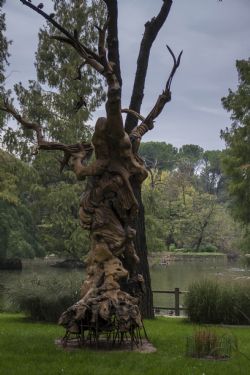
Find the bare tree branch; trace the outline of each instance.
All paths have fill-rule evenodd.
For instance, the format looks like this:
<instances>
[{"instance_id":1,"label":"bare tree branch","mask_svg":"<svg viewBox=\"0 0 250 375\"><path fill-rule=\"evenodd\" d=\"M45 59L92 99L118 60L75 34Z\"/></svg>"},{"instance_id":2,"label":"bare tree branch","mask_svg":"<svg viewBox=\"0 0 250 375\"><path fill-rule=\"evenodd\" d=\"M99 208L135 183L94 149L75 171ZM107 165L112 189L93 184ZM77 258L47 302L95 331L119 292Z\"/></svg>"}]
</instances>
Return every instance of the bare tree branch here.
<instances>
[{"instance_id":1,"label":"bare tree branch","mask_svg":"<svg viewBox=\"0 0 250 375\"><path fill-rule=\"evenodd\" d=\"M168 50L172 56L174 64L170 74L167 81L165 88L161 94L159 95L157 100L153 108L147 116L146 118L143 118L142 123L131 131L131 137L142 138L145 133L154 128L154 121L159 115L162 111L166 103L171 100L171 85L174 75L178 68L180 64L181 58L183 51L179 53L177 60L173 52L169 46L167 46ZM133 114L134 111L130 110L127 113ZM140 117L134 116L138 119Z\"/></svg>"},{"instance_id":2,"label":"bare tree branch","mask_svg":"<svg viewBox=\"0 0 250 375\"><path fill-rule=\"evenodd\" d=\"M35 131L37 139L37 152L39 149L48 150L59 150L64 152L64 160L60 161L61 165L61 172L66 165L67 165L71 155L84 151L87 155L87 157L92 153L93 147L91 143L86 143L82 142L82 143L71 144L69 145L57 142L47 141L44 136L42 126L35 122L30 122L20 115L16 109L10 104L5 100L3 104L4 105L0 105L0 110L1 110L12 115L25 129L29 129Z\"/></svg>"},{"instance_id":3,"label":"bare tree branch","mask_svg":"<svg viewBox=\"0 0 250 375\"><path fill-rule=\"evenodd\" d=\"M145 29L143 37L141 43L137 63L137 67L133 89L129 108L140 114L140 110L144 94L144 90L145 82L147 71L150 52L153 43L159 31L167 18L172 4L172 0L164 0L160 11L157 17L153 17L150 22L149 20L145 25ZM137 126L138 120L130 114L128 114L126 120L125 125L125 129L128 134Z\"/></svg>"},{"instance_id":4,"label":"bare tree branch","mask_svg":"<svg viewBox=\"0 0 250 375\"><path fill-rule=\"evenodd\" d=\"M173 58L174 63L173 67L166 84L165 88L158 98L155 105L146 118L144 122L145 124L149 125L153 124L153 122L159 115L162 111L166 103L170 101L171 99L171 90L170 92L172 80L177 69L178 69L183 51L180 52L177 59L176 59L174 54L168 45L167 47Z\"/></svg>"},{"instance_id":5,"label":"bare tree branch","mask_svg":"<svg viewBox=\"0 0 250 375\"><path fill-rule=\"evenodd\" d=\"M132 114L130 115L137 117L135 118L142 120L140 121L145 121L145 117L144 117L140 114L137 113L137 112L127 108L125 108L120 111L123 113Z\"/></svg>"}]
</instances>

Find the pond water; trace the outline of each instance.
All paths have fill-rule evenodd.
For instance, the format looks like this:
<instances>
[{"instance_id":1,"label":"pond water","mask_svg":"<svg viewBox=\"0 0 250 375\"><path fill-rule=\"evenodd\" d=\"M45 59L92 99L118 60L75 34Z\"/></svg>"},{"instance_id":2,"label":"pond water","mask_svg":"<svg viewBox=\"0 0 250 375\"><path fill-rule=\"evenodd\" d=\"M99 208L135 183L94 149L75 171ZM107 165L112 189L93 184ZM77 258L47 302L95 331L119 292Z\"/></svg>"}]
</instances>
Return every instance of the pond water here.
<instances>
[{"instance_id":1,"label":"pond water","mask_svg":"<svg viewBox=\"0 0 250 375\"><path fill-rule=\"evenodd\" d=\"M173 290L177 287L183 291L188 290L188 286L195 280L200 280L204 278L210 278L222 281L228 281L235 282L242 281L250 283L250 269L245 269L240 262L229 263L224 257L220 259L181 261L172 262L166 266L159 265L151 267L150 274L151 272L152 286L152 290ZM0 271L0 295L3 295L5 290L16 285L28 276L53 277L57 279L75 278L84 279L85 270L68 270L51 267L43 261L28 261L24 262L24 266L22 271ZM174 295L170 295L154 294L154 306L170 307L174 306ZM182 297L181 304L183 304Z\"/></svg>"},{"instance_id":2,"label":"pond water","mask_svg":"<svg viewBox=\"0 0 250 375\"><path fill-rule=\"evenodd\" d=\"M190 284L195 281L207 278L223 282L246 282L250 283L250 269L244 268L240 261L236 262L228 262L226 258L222 258L220 259L211 259L173 262L166 266L157 266L151 267L152 290L173 290L178 287L182 291L187 291ZM154 296L154 306L170 307L174 306L174 294L155 294ZM184 295L180 295L180 305L183 305L183 301Z\"/></svg>"}]
</instances>

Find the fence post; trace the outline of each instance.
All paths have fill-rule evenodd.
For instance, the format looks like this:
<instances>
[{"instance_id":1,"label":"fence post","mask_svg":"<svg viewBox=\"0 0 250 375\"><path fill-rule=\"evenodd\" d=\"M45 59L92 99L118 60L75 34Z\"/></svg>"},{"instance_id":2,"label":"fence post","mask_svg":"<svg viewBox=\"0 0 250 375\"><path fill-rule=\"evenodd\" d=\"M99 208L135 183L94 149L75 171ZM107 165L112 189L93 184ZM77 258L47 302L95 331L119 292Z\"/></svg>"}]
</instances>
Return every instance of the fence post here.
<instances>
[{"instance_id":1,"label":"fence post","mask_svg":"<svg viewBox=\"0 0 250 375\"><path fill-rule=\"evenodd\" d=\"M175 316L180 316L180 311L179 300L179 296L180 292L179 288L175 288L174 292L175 296Z\"/></svg>"}]
</instances>

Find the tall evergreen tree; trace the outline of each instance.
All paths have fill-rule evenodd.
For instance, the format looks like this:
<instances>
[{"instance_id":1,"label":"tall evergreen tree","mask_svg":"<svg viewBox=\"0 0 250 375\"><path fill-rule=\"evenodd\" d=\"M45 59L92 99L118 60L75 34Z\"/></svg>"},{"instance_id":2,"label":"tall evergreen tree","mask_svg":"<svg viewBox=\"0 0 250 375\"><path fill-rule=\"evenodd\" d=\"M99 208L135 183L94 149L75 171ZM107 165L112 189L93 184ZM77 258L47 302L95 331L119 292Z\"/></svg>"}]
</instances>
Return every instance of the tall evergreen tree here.
<instances>
[{"instance_id":1,"label":"tall evergreen tree","mask_svg":"<svg viewBox=\"0 0 250 375\"><path fill-rule=\"evenodd\" d=\"M102 80L93 69L83 65L81 58L70 46L64 45L51 38L56 32L54 27L49 22L39 31L39 41L35 64L37 71L37 81L29 81L29 87L25 88L21 83L15 85L15 91L23 114L28 118L41 124L46 127L46 134L47 138L55 141L71 143L88 139L91 131L88 122L91 118L91 113L101 104L105 97L102 87ZM64 0L60 1L54 0L54 11L53 18L67 29L73 27L78 36L79 41L92 46L97 44L98 34L95 30L94 24L100 24L105 14L105 9L101 2L95 0L89 5L89 1L76 0L68 1ZM22 159L30 159L30 148L27 144L27 137L34 143L34 134L22 128L17 129L10 129L4 138L5 143L9 150L18 153Z\"/></svg>"},{"instance_id":2,"label":"tall evergreen tree","mask_svg":"<svg viewBox=\"0 0 250 375\"><path fill-rule=\"evenodd\" d=\"M35 64L37 71L37 81L29 81L29 87L24 87L22 83L16 84L14 88L22 113L25 117L42 125L46 128L46 137L52 141L71 143L89 140L91 133L91 128L88 124L92 113L106 97L102 88L102 80L93 69L83 65L79 55L69 46L60 44L57 40L52 40L51 36L56 34L55 28L48 22L39 32L39 41ZM31 161L33 166L38 172L40 177L34 190L33 215L47 252L51 252L78 258L83 256L88 250L88 234L79 228L79 220L78 216L79 198L84 188L76 179L73 173L67 170L61 174L58 160L62 154L45 152L33 156L34 148L30 147L36 141L33 132L22 127L7 129L4 134L3 141L7 150L19 156L22 160ZM74 27L80 41L91 46L98 44L98 34L93 25L101 23L106 13L103 3L93 0L90 5L88 1L77 0L65 1L55 1L53 18L66 28Z\"/></svg>"},{"instance_id":3,"label":"tall evergreen tree","mask_svg":"<svg viewBox=\"0 0 250 375\"><path fill-rule=\"evenodd\" d=\"M225 173L229 178L229 191L232 201L232 207L234 215L243 222L250 225L250 59L247 60L238 60L236 63L236 67L238 72L239 82L238 89L234 92L230 89L227 97L222 98L222 103L225 109L229 112L231 112L231 118L233 122L231 127L221 132L221 134L225 141L227 148L225 152L224 152L223 163Z\"/></svg>"}]
</instances>

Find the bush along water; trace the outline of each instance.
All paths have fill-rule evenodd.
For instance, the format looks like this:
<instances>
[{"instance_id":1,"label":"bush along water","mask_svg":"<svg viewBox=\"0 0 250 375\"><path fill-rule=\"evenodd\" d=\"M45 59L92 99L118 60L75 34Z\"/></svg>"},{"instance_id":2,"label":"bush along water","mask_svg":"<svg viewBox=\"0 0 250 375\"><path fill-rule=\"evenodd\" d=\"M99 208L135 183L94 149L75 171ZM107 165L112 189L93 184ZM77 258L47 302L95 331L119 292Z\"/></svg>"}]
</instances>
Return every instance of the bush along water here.
<instances>
[{"instance_id":1,"label":"bush along water","mask_svg":"<svg viewBox=\"0 0 250 375\"><path fill-rule=\"evenodd\" d=\"M79 294L81 282L80 277L68 277L63 279L59 279L55 277L42 277L35 275L28 277L23 280L8 290L8 298L10 302L10 308L16 311L23 312L31 319L35 321L57 322L58 319L63 311L76 302L80 298Z\"/></svg>"},{"instance_id":2,"label":"bush along water","mask_svg":"<svg viewBox=\"0 0 250 375\"><path fill-rule=\"evenodd\" d=\"M246 268L250 268L250 254L245 254L242 259L243 263L243 264Z\"/></svg>"},{"instance_id":3,"label":"bush along water","mask_svg":"<svg viewBox=\"0 0 250 375\"><path fill-rule=\"evenodd\" d=\"M250 324L250 285L240 284L225 284L210 280L204 280L202 281L195 282L189 286L189 292L185 298L185 305L189 319L193 322L199 323L232 324Z\"/></svg>"}]
</instances>

